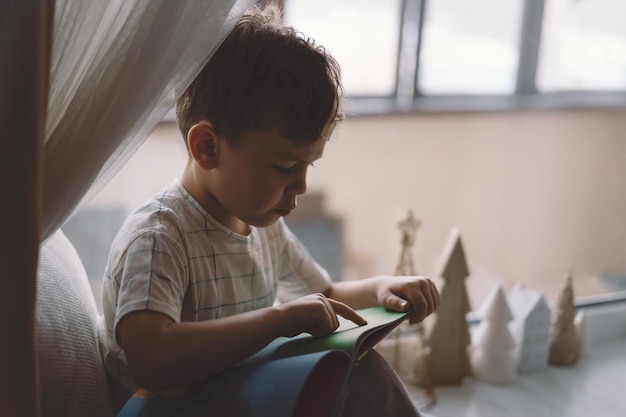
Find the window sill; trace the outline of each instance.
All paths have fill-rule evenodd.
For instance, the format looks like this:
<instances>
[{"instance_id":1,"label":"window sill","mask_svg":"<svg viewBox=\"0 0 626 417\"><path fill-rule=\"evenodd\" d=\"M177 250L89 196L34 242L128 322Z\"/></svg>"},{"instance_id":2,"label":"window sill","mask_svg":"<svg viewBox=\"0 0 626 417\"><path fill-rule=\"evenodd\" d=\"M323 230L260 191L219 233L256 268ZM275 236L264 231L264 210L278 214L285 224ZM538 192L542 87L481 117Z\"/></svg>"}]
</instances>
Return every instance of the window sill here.
<instances>
[{"instance_id":1,"label":"window sill","mask_svg":"<svg viewBox=\"0 0 626 417\"><path fill-rule=\"evenodd\" d=\"M584 309L586 321L582 354L578 363L570 367L549 366L542 370L521 374L511 383L498 385L488 384L469 377L463 385L435 387L436 404L426 412L438 417L458 416L471 417L499 417L503 415L510 417L550 417L554 416L573 417L586 417L592 415L600 415L604 417L621 417L626 406L626 398L623 394L623 385L626 379L626 301L623 292L602 296L586 297L577 299L577 307ZM418 403L424 403L425 394L417 387L407 383L411 396Z\"/></svg>"},{"instance_id":2,"label":"window sill","mask_svg":"<svg viewBox=\"0 0 626 417\"><path fill-rule=\"evenodd\" d=\"M403 102L395 98L364 98L346 97L344 101L344 107L347 117L355 117L394 114L429 113L482 112L535 111L585 109L626 109L626 92L565 92L555 93L500 96L474 95L424 96Z\"/></svg>"},{"instance_id":3,"label":"window sill","mask_svg":"<svg viewBox=\"0 0 626 417\"><path fill-rule=\"evenodd\" d=\"M617 417L623 416L626 403L622 388L626 377L626 336L603 341L592 345L583 354L578 364L570 367L556 367L552 366L540 371L519 375L514 382L504 385L493 385L470 379L460 386L434 387L437 401L433 407L425 412L438 417L499 417L505 415L509 417L523 417L527 416L540 417L586 417L590 416ZM420 389L409 384L408 388L412 397L419 402L424 395Z\"/></svg>"}]
</instances>

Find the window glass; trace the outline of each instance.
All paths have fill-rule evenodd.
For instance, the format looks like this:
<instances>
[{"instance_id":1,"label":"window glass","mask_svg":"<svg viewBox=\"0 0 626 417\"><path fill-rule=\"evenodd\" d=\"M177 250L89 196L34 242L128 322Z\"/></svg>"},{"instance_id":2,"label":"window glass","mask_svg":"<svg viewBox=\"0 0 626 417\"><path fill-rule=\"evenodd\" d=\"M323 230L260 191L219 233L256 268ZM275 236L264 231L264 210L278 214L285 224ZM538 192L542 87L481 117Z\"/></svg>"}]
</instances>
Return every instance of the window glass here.
<instances>
[{"instance_id":1,"label":"window glass","mask_svg":"<svg viewBox=\"0 0 626 417\"><path fill-rule=\"evenodd\" d=\"M341 66L343 82L346 96L389 96L395 92L396 75L401 11L401 0L388 0L384 1L374 0L287 0L285 4L285 22L316 40L317 43L328 49Z\"/></svg>"},{"instance_id":2,"label":"window glass","mask_svg":"<svg viewBox=\"0 0 626 417\"><path fill-rule=\"evenodd\" d=\"M626 90L626 26L624 22L626 15L626 0L587 0L583 1L563 0L546 0L537 76L537 86L540 91L547 92L558 90Z\"/></svg>"},{"instance_id":3,"label":"window glass","mask_svg":"<svg viewBox=\"0 0 626 417\"><path fill-rule=\"evenodd\" d=\"M418 76L418 89L424 94L511 94L515 90L519 48L519 39L523 2L519 0L438 0L426 2Z\"/></svg>"}]
</instances>

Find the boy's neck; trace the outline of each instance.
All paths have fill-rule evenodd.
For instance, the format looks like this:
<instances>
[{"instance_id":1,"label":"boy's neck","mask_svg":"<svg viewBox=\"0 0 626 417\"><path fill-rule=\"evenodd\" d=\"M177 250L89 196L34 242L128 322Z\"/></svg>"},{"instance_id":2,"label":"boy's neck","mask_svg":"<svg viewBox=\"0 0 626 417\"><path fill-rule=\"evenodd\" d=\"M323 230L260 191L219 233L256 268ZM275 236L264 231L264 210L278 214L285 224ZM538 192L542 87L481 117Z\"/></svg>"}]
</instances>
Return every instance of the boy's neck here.
<instances>
[{"instance_id":1,"label":"boy's neck","mask_svg":"<svg viewBox=\"0 0 626 417\"><path fill-rule=\"evenodd\" d=\"M194 163L188 163L181 178L180 183L185 189L204 209L207 213L225 227L235 233L245 236L249 235L251 230L249 225L229 213L213 195L209 189L198 179L197 174L194 170Z\"/></svg>"}]
</instances>

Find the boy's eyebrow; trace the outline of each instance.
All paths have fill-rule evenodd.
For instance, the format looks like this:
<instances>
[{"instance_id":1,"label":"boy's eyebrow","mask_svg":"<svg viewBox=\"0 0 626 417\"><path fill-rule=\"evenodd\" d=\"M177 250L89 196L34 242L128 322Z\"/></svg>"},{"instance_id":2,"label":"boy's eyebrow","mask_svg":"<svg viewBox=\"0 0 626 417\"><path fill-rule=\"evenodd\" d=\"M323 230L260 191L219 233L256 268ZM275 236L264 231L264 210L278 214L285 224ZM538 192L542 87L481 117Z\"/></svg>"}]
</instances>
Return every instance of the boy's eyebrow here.
<instances>
[{"instance_id":1,"label":"boy's eyebrow","mask_svg":"<svg viewBox=\"0 0 626 417\"><path fill-rule=\"evenodd\" d=\"M320 159L323 155L323 151L318 155L311 161L310 162L297 155L290 152L289 152L282 154L278 155L281 159L298 162L304 164L309 164Z\"/></svg>"}]
</instances>

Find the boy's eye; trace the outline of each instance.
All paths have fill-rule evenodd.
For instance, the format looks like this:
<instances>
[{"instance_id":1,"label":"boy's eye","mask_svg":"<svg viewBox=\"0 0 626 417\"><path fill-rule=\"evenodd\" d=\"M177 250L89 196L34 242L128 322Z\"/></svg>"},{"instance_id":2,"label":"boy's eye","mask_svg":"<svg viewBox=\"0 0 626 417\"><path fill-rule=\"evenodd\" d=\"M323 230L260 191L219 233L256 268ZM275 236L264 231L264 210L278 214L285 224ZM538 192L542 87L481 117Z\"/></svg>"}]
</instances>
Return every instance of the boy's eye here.
<instances>
[{"instance_id":1,"label":"boy's eye","mask_svg":"<svg viewBox=\"0 0 626 417\"><path fill-rule=\"evenodd\" d=\"M283 175L287 175L291 173L294 167L294 166L285 167L277 165L272 165L273 169L278 172L278 173Z\"/></svg>"},{"instance_id":2,"label":"boy's eye","mask_svg":"<svg viewBox=\"0 0 626 417\"><path fill-rule=\"evenodd\" d=\"M293 173L297 170L304 166L304 165L297 163L289 166L273 165L272 166L273 169L280 174L284 175L288 175ZM313 162L312 164L311 162L310 166L314 166Z\"/></svg>"}]
</instances>

